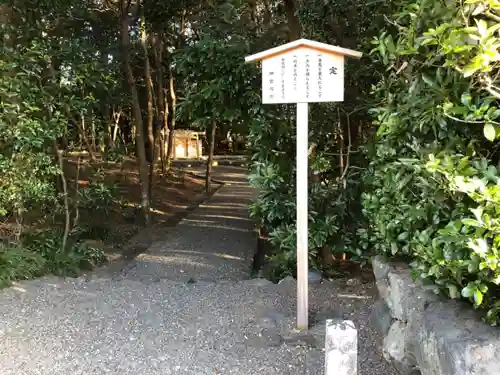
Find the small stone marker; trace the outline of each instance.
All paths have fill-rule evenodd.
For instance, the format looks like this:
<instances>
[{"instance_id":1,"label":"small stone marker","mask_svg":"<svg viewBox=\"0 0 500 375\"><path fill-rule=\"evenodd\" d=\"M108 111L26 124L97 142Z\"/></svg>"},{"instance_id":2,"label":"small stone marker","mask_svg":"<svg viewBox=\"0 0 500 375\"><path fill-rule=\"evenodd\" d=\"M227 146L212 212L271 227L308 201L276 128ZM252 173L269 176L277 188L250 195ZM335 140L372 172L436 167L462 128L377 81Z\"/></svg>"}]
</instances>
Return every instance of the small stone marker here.
<instances>
[{"instance_id":1,"label":"small stone marker","mask_svg":"<svg viewBox=\"0 0 500 375\"><path fill-rule=\"evenodd\" d=\"M325 375L357 375L357 331L353 322L348 320L336 320L328 319L326 322L325 347Z\"/></svg>"}]
</instances>

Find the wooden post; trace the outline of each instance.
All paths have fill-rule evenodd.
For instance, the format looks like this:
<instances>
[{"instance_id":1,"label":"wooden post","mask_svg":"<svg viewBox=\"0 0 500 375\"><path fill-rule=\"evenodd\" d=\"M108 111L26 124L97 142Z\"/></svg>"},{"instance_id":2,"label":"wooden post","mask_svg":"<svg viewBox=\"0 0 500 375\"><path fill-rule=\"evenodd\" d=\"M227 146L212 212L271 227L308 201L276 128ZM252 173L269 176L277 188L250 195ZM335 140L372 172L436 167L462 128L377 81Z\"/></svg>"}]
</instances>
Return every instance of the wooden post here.
<instances>
[{"instance_id":1,"label":"wooden post","mask_svg":"<svg viewBox=\"0 0 500 375\"><path fill-rule=\"evenodd\" d=\"M297 103L296 165L296 191L297 209L296 216L297 234L296 238L297 260L297 328L303 330L308 330L308 103Z\"/></svg>"}]
</instances>

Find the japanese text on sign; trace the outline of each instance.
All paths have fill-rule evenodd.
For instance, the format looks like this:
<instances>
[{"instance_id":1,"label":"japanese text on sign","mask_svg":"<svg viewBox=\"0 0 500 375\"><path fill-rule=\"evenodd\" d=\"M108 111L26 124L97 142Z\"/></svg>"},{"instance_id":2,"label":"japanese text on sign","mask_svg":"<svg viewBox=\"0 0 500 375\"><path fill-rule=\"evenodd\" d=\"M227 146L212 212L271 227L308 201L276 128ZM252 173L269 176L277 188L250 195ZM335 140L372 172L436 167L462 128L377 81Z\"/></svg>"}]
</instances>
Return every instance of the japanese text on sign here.
<instances>
[{"instance_id":1,"label":"japanese text on sign","mask_svg":"<svg viewBox=\"0 0 500 375\"><path fill-rule=\"evenodd\" d=\"M297 91L297 87L298 71L298 59L297 55L294 55L293 58L293 90L296 91Z\"/></svg>"},{"instance_id":2,"label":"japanese text on sign","mask_svg":"<svg viewBox=\"0 0 500 375\"><path fill-rule=\"evenodd\" d=\"M321 100L322 94L322 84L323 79L322 74L322 56L320 53L318 56L318 96Z\"/></svg>"},{"instance_id":3,"label":"japanese text on sign","mask_svg":"<svg viewBox=\"0 0 500 375\"><path fill-rule=\"evenodd\" d=\"M269 97L272 99L274 99L274 90L275 86L274 83L275 79L274 78L274 72L272 71L270 72L269 73L269 89L270 93Z\"/></svg>"},{"instance_id":4,"label":"japanese text on sign","mask_svg":"<svg viewBox=\"0 0 500 375\"><path fill-rule=\"evenodd\" d=\"M343 56L325 53L307 49L299 49L268 58L262 62L263 74L263 103L289 103L312 102L334 102L343 100L344 82Z\"/></svg>"},{"instance_id":5,"label":"japanese text on sign","mask_svg":"<svg viewBox=\"0 0 500 375\"><path fill-rule=\"evenodd\" d=\"M305 58L305 71L306 89L306 98L309 99L310 95L310 64L309 55L306 55Z\"/></svg>"},{"instance_id":6,"label":"japanese text on sign","mask_svg":"<svg viewBox=\"0 0 500 375\"><path fill-rule=\"evenodd\" d=\"M286 65L284 56L282 59L281 57L281 98L285 100L285 63Z\"/></svg>"}]
</instances>

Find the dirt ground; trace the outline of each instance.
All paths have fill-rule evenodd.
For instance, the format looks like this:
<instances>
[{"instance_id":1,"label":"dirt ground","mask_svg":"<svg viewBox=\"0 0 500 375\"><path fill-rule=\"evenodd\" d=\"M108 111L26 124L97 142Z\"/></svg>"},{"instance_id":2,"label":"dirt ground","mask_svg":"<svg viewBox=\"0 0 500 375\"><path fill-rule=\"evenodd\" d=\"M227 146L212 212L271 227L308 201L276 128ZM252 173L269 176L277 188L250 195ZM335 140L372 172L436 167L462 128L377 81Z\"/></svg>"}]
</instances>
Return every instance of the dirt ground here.
<instances>
[{"instance_id":1,"label":"dirt ground","mask_svg":"<svg viewBox=\"0 0 500 375\"><path fill-rule=\"evenodd\" d=\"M86 155L72 155L65 158L64 173L67 183L71 222L68 246L74 241L84 241L89 247L103 249L109 262L102 270L106 272L126 263L140 253L145 251L156 241L168 236L169 228L174 226L201 203L207 196L204 179L187 173L180 167L173 167L166 173L162 173L160 169L156 171L153 184L150 216L151 222L149 226L144 225L143 215L140 208L141 190L137 161L132 158L123 159L118 162L90 161ZM41 209L34 207L24 212L21 220L16 220L15 216L9 212L0 217L0 243L18 242L21 235L38 232L64 231L66 217L61 195L60 201L55 204L48 204ZM209 196L221 186L214 181ZM59 177L57 182L60 195L63 190Z\"/></svg>"},{"instance_id":2,"label":"dirt ground","mask_svg":"<svg viewBox=\"0 0 500 375\"><path fill-rule=\"evenodd\" d=\"M129 158L119 162L92 162L76 157L71 157L67 162L66 174L68 178L70 193L74 198L76 189L82 193L92 182L113 190L114 202L103 211L99 209L79 209L79 224L83 227L95 230L95 237L105 246L107 251L118 251L134 236L144 228L141 212L138 208L140 204L141 191L137 161ZM179 169L173 168L163 175L158 169L153 183L151 211L152 227L167 226L173 223L178 215L184 212L190 205L199 200L205 195L204 186L204 180L191 176Z\"/></svg>"}]
</instances>

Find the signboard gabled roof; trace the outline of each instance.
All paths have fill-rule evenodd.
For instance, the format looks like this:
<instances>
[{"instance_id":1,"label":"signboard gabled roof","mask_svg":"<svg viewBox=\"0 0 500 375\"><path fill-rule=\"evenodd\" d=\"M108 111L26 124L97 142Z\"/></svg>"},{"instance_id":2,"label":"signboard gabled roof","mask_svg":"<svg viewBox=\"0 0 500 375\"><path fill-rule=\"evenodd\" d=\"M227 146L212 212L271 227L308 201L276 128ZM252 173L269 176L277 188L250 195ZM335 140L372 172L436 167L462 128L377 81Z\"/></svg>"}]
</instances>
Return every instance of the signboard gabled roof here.
<instances>
[{"instance_id":1,"label":"signboard gabled roof","mask_svg":"<svg viewBox=\"0 0 500 375\"><path fill-rule=\"evenodd\" d=\"M357 51L327 44L306 39L300 39L289 43L273 48L245 57L245 62L250 62L261 61L290 51L302 47L306 47L326 53L346 56L358 59L361 59L362 53Z\"/></svg>"}]
</instances>

